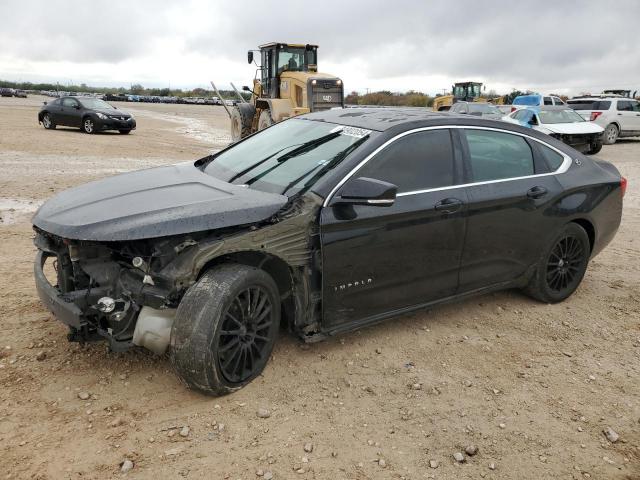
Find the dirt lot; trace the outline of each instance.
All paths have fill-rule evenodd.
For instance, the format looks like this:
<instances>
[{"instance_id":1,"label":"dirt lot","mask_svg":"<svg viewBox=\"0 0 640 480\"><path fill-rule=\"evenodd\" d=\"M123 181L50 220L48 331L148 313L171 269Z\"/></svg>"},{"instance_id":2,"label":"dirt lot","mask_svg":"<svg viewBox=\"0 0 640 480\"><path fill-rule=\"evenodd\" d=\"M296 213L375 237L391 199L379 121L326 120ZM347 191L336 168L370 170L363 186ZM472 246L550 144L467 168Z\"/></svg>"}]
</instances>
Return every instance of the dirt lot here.
<instances>
[{"instance_id":1,"label":"dirt lot","mask_svg":"<svg viewBox=\"0 0 640 480\"><path fill-rule=\"evenodd\" d=\"M66 342L66 330L40 305L34 290L32 275L33 244L29 216L48 196L69 186L122 171L198 158L228 143L228 119L220 106L121 105L136 115L139 129L127 137L116 134L85 135L76 130L45 131L35 120L41 97L0 99L0 478L75 479L145 478L244 479L264 478L335 479L458 479L463 478L512 479L640 479L640 145L640 140L627 140L604 148L600 156L613 162L629 180L622 226L614 242L592 262L582 286L569 301L552 306L537 303L512 290L392 320L368 329L309 346L283 334L263 375L243 390L222 398L209 398L186 390L171 371L167 361L141 350L111 354L102 343L83 347ZM479 452L458 465L451 456L473 444ZM602 433L609 426L621 437L612 445ZM127 458L135 464L130 473L120 474L120 464ZM258 408L270 409L270 418L257 418Z\"/></svg>"}]
</instances>

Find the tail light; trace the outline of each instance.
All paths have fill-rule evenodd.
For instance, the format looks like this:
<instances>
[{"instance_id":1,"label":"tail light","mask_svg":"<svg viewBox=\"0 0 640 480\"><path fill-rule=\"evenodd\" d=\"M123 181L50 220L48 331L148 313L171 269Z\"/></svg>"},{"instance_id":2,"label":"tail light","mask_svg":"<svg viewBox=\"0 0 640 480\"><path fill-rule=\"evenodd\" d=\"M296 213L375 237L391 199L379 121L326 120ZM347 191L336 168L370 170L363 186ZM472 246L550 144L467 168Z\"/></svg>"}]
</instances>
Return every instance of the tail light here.
<instances>
[{"instance_id":1,"label":"tail light","mask_svg":"<svg viewBox=\"0 0 640 480\"><path fill-rule=\"evenodd\" d=\"M594 121L604 112L593 111L592 113L591 111L590 121Z\"/></svg>"},{"instance_id":2,"label":"tail light","mask_svg":"<svg viewBox=\"0 0 640 480\"><path fill-rule=\"evenodd\" d=\"M511 108L511 113L512 113L517 110L517 108L513 106Z\"/></svg>"},{"instance_id":3,"label":"tail light","mask_svg":"<svg viewBox=\"0 0 640 480\"><path fill-rule=\"evenodd\" d=\"M620 184L621 189L621 193L622 197L624 197L627 187L627 180L625 177L621 177Z\"/></svg>"}]
</instances>

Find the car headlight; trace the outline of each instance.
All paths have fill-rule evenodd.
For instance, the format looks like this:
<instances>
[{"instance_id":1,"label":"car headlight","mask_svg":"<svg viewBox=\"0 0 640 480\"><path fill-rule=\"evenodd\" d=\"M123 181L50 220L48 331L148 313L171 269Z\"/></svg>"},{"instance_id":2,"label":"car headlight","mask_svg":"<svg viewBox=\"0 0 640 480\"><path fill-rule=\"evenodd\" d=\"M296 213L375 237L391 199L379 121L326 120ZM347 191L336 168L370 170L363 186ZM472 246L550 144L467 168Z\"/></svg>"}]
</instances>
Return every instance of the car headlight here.
<instances>
[{"instance_id":1,"label":"car headlight","mask_svg":"<svg viewBox=\"0 0 640 480\"><path fill-rule=\"evenodd\" d=\"M101 120L105 120L109 117L108 116L102 113L98 112L96 114L98 118L103 119Z\"/></svg>"}]
</instances>

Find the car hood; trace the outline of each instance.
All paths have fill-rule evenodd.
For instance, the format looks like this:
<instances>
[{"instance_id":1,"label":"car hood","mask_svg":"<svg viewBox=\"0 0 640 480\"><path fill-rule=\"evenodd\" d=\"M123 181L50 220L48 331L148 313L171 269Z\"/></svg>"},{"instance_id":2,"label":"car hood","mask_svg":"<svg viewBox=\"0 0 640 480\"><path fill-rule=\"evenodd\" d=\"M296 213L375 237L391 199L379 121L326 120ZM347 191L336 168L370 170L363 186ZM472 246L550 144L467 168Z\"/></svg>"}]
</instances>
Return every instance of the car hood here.
<instances>
[{"instance_id":1,"label":"car hood","mask_svg":"<svg viewBox=\"0 0 640 480\"><path fill-rule=\"evenodd\" d=\"M102 113L109 116L118 116L131 117L131 114L125 111L113 109L91 109L96 112Z\"/></svg>"},{"instance_id":2,"label":"car hood","mask_svg":"<svg viewBox=\"0 0 640 480\"><path fill-rule=\"evenodd\" d=\"M99 241L121 241L168 236L249 224L268 219L288 202L287 196L263 192L227 183L204 173L192 163L183 163L128 173L89 183L61 192L42 205L32 219L33 224L44 231L68 239Z\"/></svg>"},{"instance_id":3,"label":"car hood","mask_svg":"<svg viewBox=\"0 0 640 480\"><path fill-rule=\"evenodd\" d=\"M543 124L542 128L549 130L553 133L564 134L590 134L603 132L603 128L596 124L591 122L576 122L574 123Z\"/></svg>"}]
</instances>

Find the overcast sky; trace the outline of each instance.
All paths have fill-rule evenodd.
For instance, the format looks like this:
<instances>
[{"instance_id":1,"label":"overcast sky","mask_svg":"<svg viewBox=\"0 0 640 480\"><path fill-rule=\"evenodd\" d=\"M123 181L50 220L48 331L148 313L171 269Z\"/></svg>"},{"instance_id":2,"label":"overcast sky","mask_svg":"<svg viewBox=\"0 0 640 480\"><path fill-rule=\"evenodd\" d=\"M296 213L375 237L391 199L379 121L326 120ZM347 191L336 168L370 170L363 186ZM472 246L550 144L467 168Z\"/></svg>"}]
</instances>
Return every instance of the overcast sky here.
<instances>
[{"instance_id":1,"label":"overcast sky","mask_svg":"<svg viewBox=\"0 0 640 480\"><path fill-rule=\"evenodd\" d=\"M605 88L640 88L640 0L541 0L533 1L484 0L431 1L387 0L261 1L148 0L111 1L2 0L0 23L0 79L127 86L133 82L152 87L205 87L212 78L221 86L250 84L256 69L246 63L246 50L271 41L319 44L319 70L344 78L346 90L385 89L395 91L418 90L433 94L447 88L455 81L476 80L503 94L513 88L562 93L598 92Z\"/></svg>"}]
</instances>

